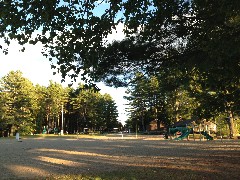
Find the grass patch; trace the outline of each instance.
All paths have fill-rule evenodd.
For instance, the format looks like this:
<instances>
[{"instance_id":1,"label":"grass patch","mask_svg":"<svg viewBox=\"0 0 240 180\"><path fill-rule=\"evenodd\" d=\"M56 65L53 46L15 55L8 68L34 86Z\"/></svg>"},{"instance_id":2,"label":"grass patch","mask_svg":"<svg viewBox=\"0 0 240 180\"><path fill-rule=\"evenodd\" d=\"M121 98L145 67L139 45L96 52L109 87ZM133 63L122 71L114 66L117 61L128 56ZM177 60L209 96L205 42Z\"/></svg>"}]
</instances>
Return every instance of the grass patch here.
<instances>
[{"instance_id":1,"label":"grass patch","mask_svg":"<svg viewBox=\"0 0 240 180\"><path fill-rule=\"evenodd\" d=\"M91 174L87 175L62 175L47 177L46 180L59 180L57 179L66 180L138 180L159 179L175 180L190 179L202 179L206 178L206 174L204 175L197 172L189 171L183 171L173 170L165 168L158 169L156 168L145 168L141 170L137 169L133 169L124 171L116 171L110 172L100 173L96 175Z\"/></svg>"}]
</instances>

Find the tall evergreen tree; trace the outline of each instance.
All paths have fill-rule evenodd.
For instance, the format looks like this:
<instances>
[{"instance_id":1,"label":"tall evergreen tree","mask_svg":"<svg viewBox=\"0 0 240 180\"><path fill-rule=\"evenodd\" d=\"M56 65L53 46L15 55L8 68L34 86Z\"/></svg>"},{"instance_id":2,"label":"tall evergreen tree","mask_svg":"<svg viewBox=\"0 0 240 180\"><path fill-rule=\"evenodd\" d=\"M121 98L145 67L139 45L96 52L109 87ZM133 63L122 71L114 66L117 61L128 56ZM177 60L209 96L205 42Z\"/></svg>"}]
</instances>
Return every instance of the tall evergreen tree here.
<instances>
[{"instance_id":1,"label":"tall evergreen tree","mask_svg":"<svg viewBox=\"0 0 240 180\"><path fill-rule=\"evenodd\" d=\"M99 130L103 131L104 130L108 131L117 126L118 125L117 116L118 118L117 108L115 104L115 103L110 96L106 94L102 95L94 89L85 86L80 84L78 88L75 91L73 99L72 97L73 110L77 116L76 115L77 118L78 130L83 131L83 128L88 128L94 131Z\"/></svg>"},{"instance_id":2,"label":"tall evergreen tree","mask_svg":"<svg viewBox=\"0 0 240 180\"><path fill-rule=\"evenodd\" d=\"M1 79L1 97L4 97L5 101L5 106L6 110L3 115L2 118L4 118L7 122L9 124L16 126L18 130L22 133L28 133L33 132L34 125L33 106L32 106L34 101L33 96L34 98L34 87L32 83L27 79L22 76L22 72L18 71L10 71L8 74Z\"/></svg>"}]
</instances>

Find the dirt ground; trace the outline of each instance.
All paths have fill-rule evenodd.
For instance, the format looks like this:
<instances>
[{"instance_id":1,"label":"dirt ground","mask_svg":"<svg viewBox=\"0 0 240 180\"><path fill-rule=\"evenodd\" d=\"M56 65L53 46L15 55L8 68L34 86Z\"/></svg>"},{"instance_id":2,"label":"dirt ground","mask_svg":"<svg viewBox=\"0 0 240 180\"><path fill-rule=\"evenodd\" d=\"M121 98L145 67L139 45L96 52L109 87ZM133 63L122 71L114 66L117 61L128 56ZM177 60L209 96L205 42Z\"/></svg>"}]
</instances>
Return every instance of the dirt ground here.
<instances>
[{"instance_id":1,"label":"dirt ground","mask_svg":"<svg viewBox=\"0 0 240 180\"><path fill-rule=\"evenodd\" d=\"M126 172L145 172L150 174L145 175L142 179L161 179L161 173L167 173L170 177L179 177L177 179L183 179L181 174L185 174L184 179L240 179L240 140L225 140L222 142L218 140L210 141L176 141L164 140L161 138L145 136L147 137L132 138L122 137L89 138L57 137L45 138L41 137L37 138L23 138L21 143L14 139L4 138L0 138L0 179L43 179L47 177L51 177L72 174L87 174L100 175L102 173L114 173L118 172L120 177ZM142 178L133 173L129 179L140 179ZM197 176L190 176L194 174Z\"/></svg>"}]
</instances>

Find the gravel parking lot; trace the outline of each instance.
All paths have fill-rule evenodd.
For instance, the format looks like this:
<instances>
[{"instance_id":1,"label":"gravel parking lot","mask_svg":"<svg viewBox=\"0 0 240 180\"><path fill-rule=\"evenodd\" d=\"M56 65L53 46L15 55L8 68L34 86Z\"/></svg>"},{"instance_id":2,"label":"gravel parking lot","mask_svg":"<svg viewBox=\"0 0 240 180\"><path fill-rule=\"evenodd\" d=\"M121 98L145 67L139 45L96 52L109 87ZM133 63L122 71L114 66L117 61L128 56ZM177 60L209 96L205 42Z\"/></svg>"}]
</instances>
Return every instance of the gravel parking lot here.
<instances>
[{"instance_id":1,"label":"gravel parking lot","mask_svg":"<svg viewBox=\"0 0 240 180\"><path fill-rule=\"evenodd\" d=\"M39 137L37 138L23 138L21 143L14 139L4 138L0 138L0 179L39 179L43 178L69 174L92 174L109 173L140 170L138 171L150 170L154 174L161 179L161 174L156 174L161 170L166 170L170 173L179 173L179 180L182 172L194 173L199 173L203 179L239 179L240 175L240 140L226 140L222 142L218 140L212 141L172 141L154 137L129 138L123 137L87 138L53 137L49 138ZM148 179L152 179L150 174Z\"/></svg>"}]
</instances>

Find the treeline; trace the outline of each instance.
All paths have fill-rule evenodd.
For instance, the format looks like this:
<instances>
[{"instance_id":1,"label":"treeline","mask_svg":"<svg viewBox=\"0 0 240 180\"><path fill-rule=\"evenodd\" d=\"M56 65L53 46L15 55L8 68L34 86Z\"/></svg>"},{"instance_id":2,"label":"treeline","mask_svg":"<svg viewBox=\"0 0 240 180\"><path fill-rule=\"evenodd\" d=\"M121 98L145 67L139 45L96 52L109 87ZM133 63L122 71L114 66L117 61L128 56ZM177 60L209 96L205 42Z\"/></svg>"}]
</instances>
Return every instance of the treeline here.
<instances>
[{"instance_id":1,"label":"treeline","mask_svg":"<svg viewBox=\"0 0 240 180\"><path fill-rule=\"evenodd\" d=\"M137 127L140 131L145 131L152 120L157 120L158 129L159 131L160 123L165 125L165 127L170 127L172 124L180 119L191 119L196 121L200 124L205 119L217 123L218 131L224 130L225 135L229 135L238 134L240 131L239 109L240 105L239 83L227 84L223 82L219 82L219 86L211 86L208 79L204 79L196 72L191 72L181 73L176 69L172 68L171 71L160 71L154 75L147 75L140 72L136 73L135 77L133 78L127 91L128 96L124 97L129 101L129 107L128 111L129 113L129 118L125 125L134 129ZM231 89L225 88L230 85ZM222 88L223 84L226 87Z\"/></svg>"},{"instance_id":2,"label":"treeline","mask_svg":"<svg viewBox=\"0 0 240 180\"><path fill-rule=\"evenodd\" d=\"M109 94L101 94L93 88L85 86L80 84L76 89L68 87L64 87L60 84L50 81L50 83L47 87L33 84L32 82L23 76L22 72L18 71L12 71L0 79L0 127L2 131L8 129L8 134L10 134L11 129L15 128L14 131L18 130L21 134L38 133L42 133L45 129L49 132L54 129L60 131L63 126L64 132L70 133L83 132L84 128L87 128L92 131L110 131L114 128L122 126L117 120L118 116L117 106L112 98ZM63 125L62 122L62 113L63 115Z\"/></svg>"}]
</instances>

